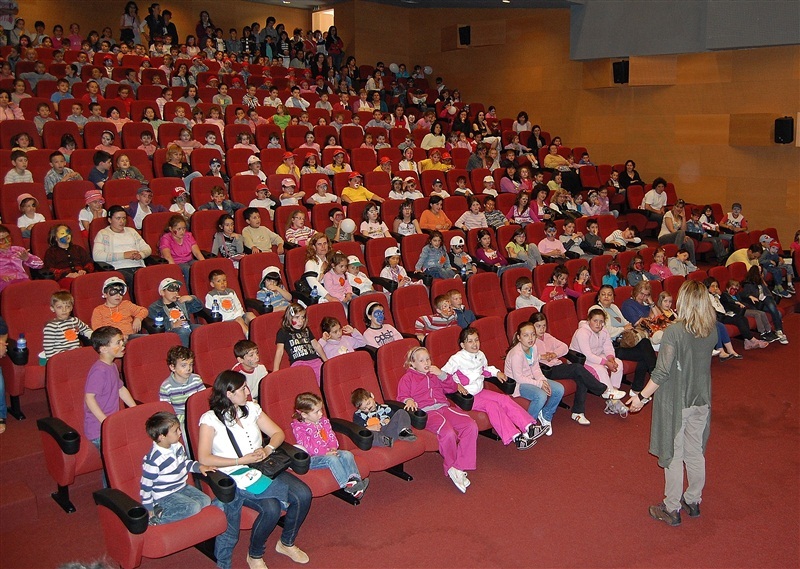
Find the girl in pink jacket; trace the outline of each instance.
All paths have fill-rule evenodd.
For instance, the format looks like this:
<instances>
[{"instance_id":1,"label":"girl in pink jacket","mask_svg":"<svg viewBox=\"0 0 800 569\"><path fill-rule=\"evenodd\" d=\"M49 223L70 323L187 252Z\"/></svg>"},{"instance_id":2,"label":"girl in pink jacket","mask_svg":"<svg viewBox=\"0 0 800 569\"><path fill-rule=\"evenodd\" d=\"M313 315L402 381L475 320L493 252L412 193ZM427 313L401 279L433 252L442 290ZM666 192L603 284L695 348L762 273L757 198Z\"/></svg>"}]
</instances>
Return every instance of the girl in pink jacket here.
<instances>
[{"instance_id":1,"label":"girl in pink jacket","mask_svg":"<svg viewBox=\"0 0 800 569\"><path fill-rule=\"evenodd\" d=\"M623 373L622 363L615 358L615 353L609 333L605 328L605 313L599 308L594 308L589 311L587 320L579 322L579 327L574 334L569 347L586 355L585 365L593 370L597 375L598 379L608 387L619 388Z\"/></svg>"},{"instance_id":2,"label":"girl in pink jacket","mask_svg":"<svg viewBox=\"0 0 800 569\"><path fill-rule=\"evenodd\" d=\"M330 469L340 488L357 499L361 498L369 484L369 480L361 477L353 455L350 451L339 449L339 444L330 422L324 415L322 400L316 395L309 392L298 394L295 401L295 412L291 427L298 446L307 452L311 456L310 469L319 469L326 468Z\"/></svg>"},{"instance_id":3,"label":"girl in pink jacket","mask_svg":"<svg viewBox=\"0 0 800 569\"><path fill-rule=\"evenodd\" d=\"M428 413L426 430L433 432L437 437L440 454L443 458L445 474L450 477L457 488L464 494L470 483L466 471L476 469L477 438L478 428L474 420L465 412L452 408L445 394L457 391L465 395L468 393L465 387L454 382L453 378L431 363L430 355L425 348L419 346L409 350L404 366L407 370L400 380L398 386L397 399L403 402L407 411L412 412L420 409Z\"/></svg>"}]
</instances>

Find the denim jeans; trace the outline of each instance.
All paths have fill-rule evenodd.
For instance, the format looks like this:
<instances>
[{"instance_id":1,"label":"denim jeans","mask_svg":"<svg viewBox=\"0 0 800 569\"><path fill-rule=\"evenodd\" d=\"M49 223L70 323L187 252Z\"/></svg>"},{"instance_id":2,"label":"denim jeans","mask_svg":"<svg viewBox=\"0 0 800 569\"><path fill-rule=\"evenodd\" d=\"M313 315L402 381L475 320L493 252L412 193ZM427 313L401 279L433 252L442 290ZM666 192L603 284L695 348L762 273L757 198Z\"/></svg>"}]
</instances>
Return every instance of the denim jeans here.
<instances>
[{"instance_id":1,"label":"denim jeans","mask_svg":"<svg viewBox=\"0 0 800 569\"><path fill-rule=\"evenodd\" d=\"M211 501L209 497L201 491L195 487L188 484L181 489L165 497L159 499L157 503L163 509L161 515L156 522L159 525L167 524L185 519L200 512L206 506L210 505Z\"/></svg>"},{"instance_id":2,"label":"denim jeans","mask_svg":"<svg viewBox=\"0 0 800 569\"><path fill-rule=\"evenodd\" d=\"M310 466L311 469L322 469L329 468L340 487L342 489L351 477L358 477L360 480L360 475L352 453L346 450L338 450L336 454L329 454L311 457Z\"/></svg>"},{"instance_id":3,"label":"denim jeans","mask_svg":"<svg viewBox=\"0 0 800 569\"><path fill-rule=\"evenodd\" d=\"M564 394L564 389L562 385L556 382L547 380L551 390L551 395L548 397L544 390L532 384L522 383L519 384L520 392L520 396L531 401L527 411L532 417L536 418L541 410L543 416L547 421L551 421L556 410Z\"/></svg>"},{"instance_id":4,"label":"denim jeans","mask_svg":"<svg viewBox=\"0 0 800 569\"><path fill-rule=\"evenodd\" d=\"M429 267L424 270L424 273L428 275L434 279L452 279L456 274L453 270L440 267Z\"/></svg>"},{"instance_id":5,"label":"denim jeans","mask_svg":"<svg viewBox=\"0 0 800 569\"><path fill-rule=\"evenodd\" d=\"M181 342L184 347L189 347L191 334L191 333L201 325L195 324L191 324L188 329L182 326L168 330L169 333L173 333L177 334L180 338Z\"/></svg>"},{"instance_id":6,"label":"denim jeans","mask_svg":"<svg viewBox=\"0 0 800 569\"><path fill-rule=\"evenodd\" d=\"M101 446L101 437L96 438L90 441L102 455ZM109 487L104 468L101 470L102 476L102 487L107 488Z\"/></svg>"},{"instance_id":7,"label":"denim jeans","mask_svg":"<svg viewBox=\"0 0 800 569\"><path fill-rule=\"evenodd\" d=\"M238 541L242 507L247 506L259 513L253 525L248 554L254 558L260 558L264 556L266 540L275 528L284 508L286 512L280 541L287 546L293 546L298 532L310 508L312 495L307 485L288 472L283 472L275 478L269 488L261 495L254 495L244 490L237 488L234 501L222 505L227 519L226 532L216 537L215 552L219 569L230 569L234 547Z\"/></svg>"},{"instance_id":8,"label":"denim jeans","mask_svg":"<svg viewBox=\"0 0 800 569\"><path fill-rule=\"evenodd\" d=\"M0 420L5 420L7 417L7 406L3 373L1 368L0 371Z\"/></svg>"}]
</instances>

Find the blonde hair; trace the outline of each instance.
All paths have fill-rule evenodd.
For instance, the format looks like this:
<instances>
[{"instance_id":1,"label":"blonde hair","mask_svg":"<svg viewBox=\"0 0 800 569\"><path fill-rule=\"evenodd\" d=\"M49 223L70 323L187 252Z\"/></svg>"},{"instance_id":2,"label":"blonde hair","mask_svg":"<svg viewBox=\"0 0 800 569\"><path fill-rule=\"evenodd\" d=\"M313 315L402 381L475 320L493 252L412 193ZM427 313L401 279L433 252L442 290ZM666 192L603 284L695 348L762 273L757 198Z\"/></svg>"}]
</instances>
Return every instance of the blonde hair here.
<instances>
[{"instance_id":1,"label":"blonde hair","mask_svg":"<svg viewBox=\"0 0 800 569\"><path fill-rule=\"evenodd\" d=\"M667 291L662 291L659 295L655 303L655 305L663 314L663 306L662 306L664 299L668 298L672 298L672 295Z\"/></svg>"},{"instance_id":2,"label":"blonde hair","mask_svg":"<svg viewBox=\"0 0 800 569\"><path fill-rule=\"evenodd\" d=\"M693 280L687 280L681 286L678 293L676 303L679 308L680 320L684 325L687 331L697 338L709 336L716 328L716 313L709 296L703 283Z\"/></svg>"},{"instance_id":3,"label":"blonde hair","mask_svg":"<svg viewBox=\"0 0 800 569\"><path fill-rule=\"evenodd\" d=\"M412 367L412 363L416 354L421 351L428 352L426 348L422 346L417 346L410 349L407 354L403 365L405 369Z\"/></svg>"}]
</instances>

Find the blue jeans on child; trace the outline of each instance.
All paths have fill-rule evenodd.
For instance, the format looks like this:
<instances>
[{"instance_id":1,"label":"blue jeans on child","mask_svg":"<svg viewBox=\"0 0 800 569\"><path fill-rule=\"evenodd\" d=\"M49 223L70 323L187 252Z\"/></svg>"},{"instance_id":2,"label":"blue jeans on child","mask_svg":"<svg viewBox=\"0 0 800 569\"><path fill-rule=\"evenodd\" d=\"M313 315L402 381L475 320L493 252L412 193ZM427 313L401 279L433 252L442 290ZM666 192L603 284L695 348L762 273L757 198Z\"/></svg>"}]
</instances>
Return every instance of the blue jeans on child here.
<instances>
[{"instance_id":1,"label":"blue jeans on child","mask_svg":"<svg viewBox=\"0 0 800 569\"><path fill-rule=\"evenodd\" d=\"M101 446L101 437L96 438L90 441L102 455ZM101 470L102 478L102 487L107 488L109 487L104 468Z\"/></svg>"},{"instance_id":2,"label":"blue jeans on child","mask_svg":"<svg viewBox=\"0 0 800 569\"><path fill-rule=\"evenodd\" d=\"M155 525L161 525L182 520L198 513L205 507L211 505L211 499L201 491L195 487L188 484L181 489L169 495L158 500L158 504L162 509L162 513L154 522Z\"/></svg>"},{"instance_id":3,"label":"blue jeans on child","mask_svg":"<svg viewBox=\"0 0 800 569\"><path fill-rule=\"evenodd\" d=\"M456 274L453 270L440 267L429 267L424 270L424 273L428 275L434 279L452 279Z\"/></svg>"},{"instance_id":4,"label":"blue jeans on child","mask_svg":"<svg viewBox=\"0 0 800 569\"><path fill-rule=\"evenodd\" d=\"M321 469L326 468L330 469L340 488L343 488L350 479L355 476L361 478L353 455L350 451L344 450L338 450L336 454L329 454L318 456L312 456L310 462L310 469Z\"/></svg>"},{"instance_id":5,"label":"blue jeans on child","mask_svg":"<svg viewBox=\"0 0 800 569\"><path fill-rule=\"evenodd\" d=\"M534 385L522 383L519 384L520 392L520 396L531 401L527 411L532 417L536 418L541 410L544 419L548 421L552 421L553 416L564 394L564 387L559 383L553 381L547 380L551 390L551 395L548 397L544 390Z\"/></svg>"},{"instance_id":6,"label":"blue jeans on child","mask_svg":"<svg viewBox=\"0 0 800 569\"><path fill-rule=\"evenodd\" d=\"M266 547L266 541L278 523L282 509L286 510L280 541L288 547L293 546L298 532L305 519L311 504L312 494L308 486L290 473L284 472L276 477L268 488L258 496L237 487L235 500L221 505L227 519L227 527L225 532L216 538L215 547L215 555L217 559L217 566L221 569L230 569L233 551L239 538L242 506L246 506L256 511L258 515L253 525L248 552L251 557L258 558L263 557Z\"/></svg>"},{"instance_id":7,"label":"blue jeans on child","mask_svg":"<svg viewBox=\"0 0 800 569\"><path fill-rule=\"evenodd\" d=\"M7 406L3 373L1 368L0 371L0 419L5 420L7 417Z\"/></svg>"}]
</instances>

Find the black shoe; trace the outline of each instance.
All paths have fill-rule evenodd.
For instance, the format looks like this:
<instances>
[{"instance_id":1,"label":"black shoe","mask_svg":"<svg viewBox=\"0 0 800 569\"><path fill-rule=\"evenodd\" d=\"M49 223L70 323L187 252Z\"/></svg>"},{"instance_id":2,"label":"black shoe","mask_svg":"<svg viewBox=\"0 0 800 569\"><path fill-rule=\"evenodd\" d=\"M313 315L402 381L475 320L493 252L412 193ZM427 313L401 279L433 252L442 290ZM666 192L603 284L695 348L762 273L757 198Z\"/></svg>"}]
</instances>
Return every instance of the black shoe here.
<instances>
[{"instance_id":1,"label":"black shoe","mask_svg":"<svg viewBox=\"0 0 800 569\"><path fill-rule=\"evenodd\" d=\"M394 442L392 438L388 436L381 436L382 442L383 442L383 446L391 448L393 446L393 442Z\"/></svg>"},{"instance_id":2,"label":"black shoe","mask_svg":"<svg viewBox=\"0 0 800 569\"><path fill-rule=\"evenodd\" d=\"M417 436L413 434L413 432L409 430L404 429L399 433L398 440L409 442L415 441L417 440Z\"/></svg>"},{"instance_id":3,"label":"black shoe","mask_svg":"<svg viewBox=\"0 0 800 569\"><path fill-rule=\"evenodd\" d=\"M687 503L683 497L682 497L680 501L681 505L681 509L687 513L691 517L695 518L700 516L700 503L691 504Z\"/></svg>"},{"instance_id":4,"label":"black shoe","mask_svg":"<svg viewBox=\"0 0 800 569\"><path fill-rule=\"evenodd\" d=\"M517 449L522 451L527 450L531 448L535 445L537 441L526 437L527 436L520 435L515 439L514 443Z\"/></svg>"},{"instance_id":5,"label":"black shoe","mask_svg":"<svg viewBox=\"0 0 800 569\"><path fill-rule=\"evenodd\" d=\"M532 424L529 425L526 434L527 438L531 440L535 440L544 435L550 430L550 425L544 425L546 426Z\"/></svg>"},{"instance_id":6,"label":"black shoe","mask_svg":"<svg viewBox=\"0 0 800 569\"><path fill-rule=\"evenodd\" d=\"M765 333L761 335L761 339L764 341L769 342L771 343L779 340L778 336L774 331L770 331Z\"/></svg>"},{"instance_id":7,"label":"black shoe","mask_svg":"<svg viewBox=\"0 0 800 569\"><path fill-rule=\"evenodd\" d=\"M649 513L652 518L666 523L670 526L679 526L681 523L681 519L680 510L676 510L675 512L670 512L666 510L664 503L663 503L649 507Z\"/></svg>"}]
</instances>

